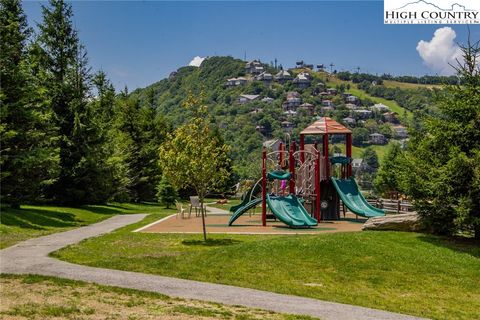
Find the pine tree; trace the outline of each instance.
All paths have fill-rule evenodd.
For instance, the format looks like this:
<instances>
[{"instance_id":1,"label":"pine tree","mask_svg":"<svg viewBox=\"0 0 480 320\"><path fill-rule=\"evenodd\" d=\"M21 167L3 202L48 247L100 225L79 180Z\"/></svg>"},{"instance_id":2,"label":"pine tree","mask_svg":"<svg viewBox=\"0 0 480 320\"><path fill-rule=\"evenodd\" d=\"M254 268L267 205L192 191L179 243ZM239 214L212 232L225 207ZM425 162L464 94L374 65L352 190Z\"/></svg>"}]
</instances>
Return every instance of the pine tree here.
<instances>
[{"instance_id":1,"label":"pine tree","mask_svg":"<svg viewBox=\"0 0 480 320\"><path fill-rule=\"evenodd\" d=\"M1 85L0 89L1 119L0 131L2 144L0 154L1 176L1 201L9 203L13 207L19 207L21 203L30 202L41 197L42 186L49 184L51 172L56 166L56 158L51 143L51 115L46 108L44 91L40 85L41 81L41 75L36 73L35 77L35 62L28 53L27 43L31 31L27 26L27 22L19 0L1 0L0 5L0 66L0 73Z\"/></svg>"},{"instance_id":2,"label":"pine tree","mask_svg":"<svg viewBox=\"0 0 480 320\"><path fill-rule=\"evenodd\" d=\"M157 187L157 194L156 194L158 201L162 204L169 210L170 206L175 205L175 202L178 198L178 194L176 190L169 182L165 176L161 178L161 180Z\"/></svg>"}]
</instances>

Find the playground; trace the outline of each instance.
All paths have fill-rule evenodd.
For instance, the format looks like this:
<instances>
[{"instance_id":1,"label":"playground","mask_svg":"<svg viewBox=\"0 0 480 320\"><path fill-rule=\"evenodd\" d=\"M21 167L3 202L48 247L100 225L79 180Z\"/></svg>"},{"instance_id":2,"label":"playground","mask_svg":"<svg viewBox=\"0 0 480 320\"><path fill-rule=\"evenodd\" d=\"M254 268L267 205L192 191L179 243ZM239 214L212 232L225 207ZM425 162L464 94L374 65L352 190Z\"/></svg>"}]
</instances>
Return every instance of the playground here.
<instances>
[{"instance_id":1,"label":"playground","mask_svg":"<svg viewBox=\"0 0 480 320\"><path fill-rule=\"evenodd\" d=\"M366 219L355 219L355 214L347 213L346 218L338 221L324 221L311 228L290 228L280 221L270 221L266 227L262 226L261 214L250 215L246 214L241 216L233 226L227 225L231 216L223 214L208 214L206 217L206 225L209 234L280 234L284 235L293 234L315 234L324 233L361 231L362 225ZM190 218L181 219L175 215L171 215L154 223L138 231L140 232L151 233L202 233L202 229L201 218L194 215Z\"/></svg>"}]
</instances>

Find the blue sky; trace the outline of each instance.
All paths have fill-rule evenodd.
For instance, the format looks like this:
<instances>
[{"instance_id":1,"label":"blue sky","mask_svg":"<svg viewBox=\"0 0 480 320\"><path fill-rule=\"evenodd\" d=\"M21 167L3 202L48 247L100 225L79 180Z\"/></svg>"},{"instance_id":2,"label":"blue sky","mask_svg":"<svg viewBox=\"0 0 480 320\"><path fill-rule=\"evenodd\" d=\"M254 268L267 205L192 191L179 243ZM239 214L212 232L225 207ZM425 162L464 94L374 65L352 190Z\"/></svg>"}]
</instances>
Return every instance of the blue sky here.
<instances>
[{"instance_id":1,"label":"blue sky","mask_svg":"<svg viewBox=\"0 0 480 320\"><path fill-rule=\"evenodd\" d=\"M285 67L293 66L296 60L303 59L307 64L334 63L337 70L354 70L358 65L362 72L412 75L437 74L435 70L426 66L416 49L419 40L430 41L440 25L383 25L383 1L361 1L255 2L251 1L237 2L229 1L195 2L135 1L72 1L75 16L74 21L82 42L86 45L93 70L101 69L106 72L118 90L127 84L130 90L148 85L165 77L172 71L189 63L196 56L229 55L243 59L245 52L248 60L258 58L267 63L276 58ZM31 24L41 21L40 2L29 1L22 4ZM466 25L451 25L457 36L455 41L465 42L468 33ZM480 26L471 26L472 39L480 39Z\"/></svg>"}]
</instances>

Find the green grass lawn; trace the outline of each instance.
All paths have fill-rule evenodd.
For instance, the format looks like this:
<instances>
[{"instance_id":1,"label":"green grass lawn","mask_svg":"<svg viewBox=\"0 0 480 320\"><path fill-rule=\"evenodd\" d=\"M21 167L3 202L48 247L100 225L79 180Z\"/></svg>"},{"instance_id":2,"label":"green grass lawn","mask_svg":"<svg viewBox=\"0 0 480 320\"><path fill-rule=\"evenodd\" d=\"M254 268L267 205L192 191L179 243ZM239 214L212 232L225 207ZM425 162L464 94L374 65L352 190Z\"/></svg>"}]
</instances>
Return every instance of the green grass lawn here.
<instances>
[{"instance_id":1,"label":"green grass lawn","mask_svg":"<svg viewBox=\"0 0 480 320\"><path fill-rule=\"evenodd\" d=\"M61 250L53 255L64 260L92 266L127 270L255 288L270 291L322 299L439 319L480 319L480 247L466 243L457 243L424 234L385 232L339 233L335 234L288 236L211 235L208 243L202 243L200 235L154 234L130 233L134 229L161 216L153 214L142 222Z\"/></svg>"},{"instance_id":2,"label":"green grass lawn","mask_svg":"<svg viewBox=\"0 0 480 320\"><path fill-rule=\"evenodd\" d=\"M379 161L381 163L386 152L388 145L371 145L370 147L375 151L378 157ZM358 159L362 158L363 152L365 151L366 147L362 147L352 146L352 158L357 159L358 157ZM346 150L345 149L345 145L343 144L337 143L339 144L334 144L341 148L342 151Z\"/></svg>"},{"instance_id":3,"label":"green grass lawn","mask_svg":"<svg viewBox=\"0 0 480 320\"><path fill-rule=\"evenodd\" d=\"M236 319L240 320L269 319L275 320L314 319L306 316L297 316L281 314L260 310L235 306L226 306L220 304L172 298L159 294L115 287L103 286L88 283L57 278L31 275L24 276L0 275L0 286L2 290L2 302L0 306L0 318L5 319L96 319L182 319L186 320L203 319Z\"/></svg>"},{"instance_id":4,"label":"green grass lawn","mask_svg":"<svg viewBox=\"0 0 480 320\"><path fill-rule=\"evenodd\" d=\"M27 239L86 225L101 221L116 214L143 213L176 212L173 210L167 210L157 204L152 204L144 203L140 204L122 203L114 203L107 205L96 205L84 206L77 208L54 206L22 206L21 209L1 208L0 241L0 248L4 248Z\"/></svg>"}]
</instances>

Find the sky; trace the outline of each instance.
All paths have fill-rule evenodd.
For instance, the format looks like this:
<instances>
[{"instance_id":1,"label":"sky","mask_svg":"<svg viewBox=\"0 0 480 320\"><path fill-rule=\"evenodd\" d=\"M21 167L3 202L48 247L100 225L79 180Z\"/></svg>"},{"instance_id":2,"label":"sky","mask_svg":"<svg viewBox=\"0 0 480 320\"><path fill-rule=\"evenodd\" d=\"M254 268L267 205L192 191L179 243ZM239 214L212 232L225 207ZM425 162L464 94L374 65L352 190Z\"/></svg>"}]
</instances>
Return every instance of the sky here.
<instances>
[{"instance_id":1,"label":"sky","mask_svg":"<svg viewBox=\"0 0 480 320\"><path fill-rule=\"evenodd\" d=\"M250 60L257 59L269 63L275 59L286 68L294 66L296 60L301 60L313 64L334 64L337 71L357 71L378 74L389 73L395 75L451 74L448 62L459 57L459 50L455 42L466 43L468 32L466 25L383 25L383 1L351 1L265 2L249 1L191 1L73 1L74 25L79 32L80 40L86 46L92 69L105 71L118 91L127 85L130 91L156 82L168 76L170 72L189 64L193 58L220 55ZM41 20L41 5L47 2L25 1L22 6L32 27ZM470 29L472 39L480 40L480 25L473 25Z\"/></svg>"}]
</instances>

